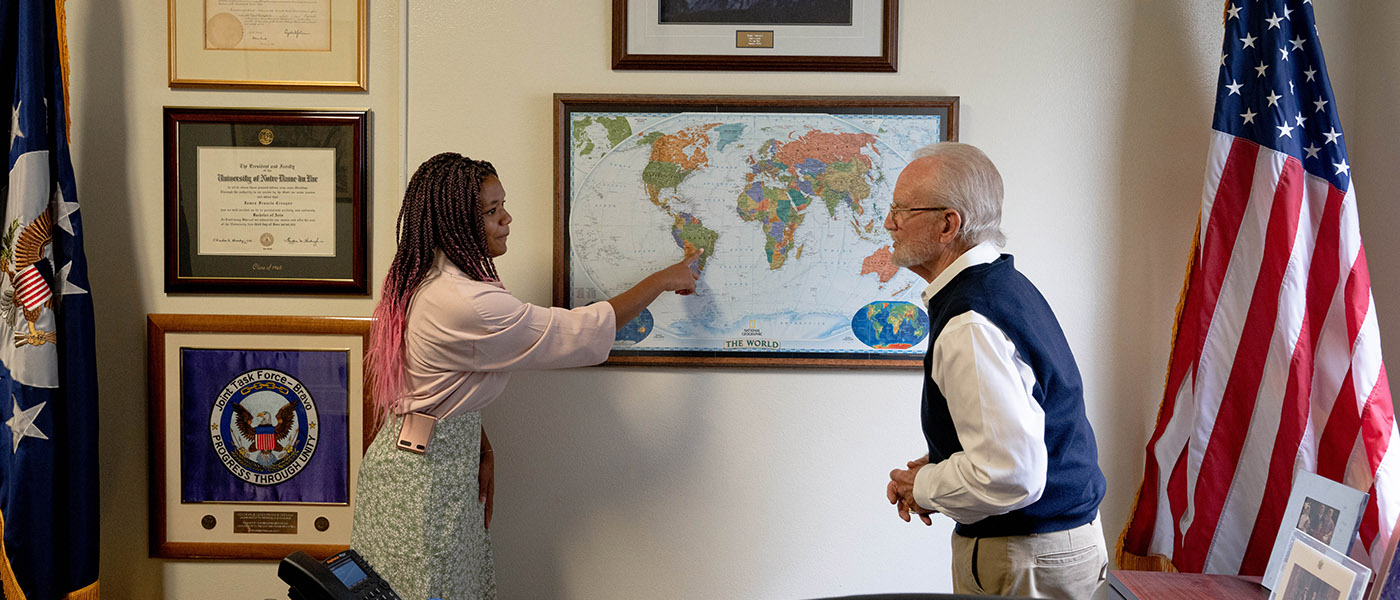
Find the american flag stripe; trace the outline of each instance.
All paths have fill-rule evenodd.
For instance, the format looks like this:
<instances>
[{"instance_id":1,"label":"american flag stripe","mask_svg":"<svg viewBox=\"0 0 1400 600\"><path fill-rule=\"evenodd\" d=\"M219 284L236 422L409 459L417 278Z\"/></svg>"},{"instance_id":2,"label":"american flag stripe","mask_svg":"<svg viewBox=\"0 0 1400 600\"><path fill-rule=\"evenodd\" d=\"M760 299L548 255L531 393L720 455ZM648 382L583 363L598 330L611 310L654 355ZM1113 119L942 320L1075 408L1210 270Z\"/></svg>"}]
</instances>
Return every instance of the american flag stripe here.
<instances>
[{"instance_id":1,"label":"american flag stripe","mask_svg":"<svg viewBox=\"0 0 1400 600\"><path fill-rule=\"evenodd\" d=\"M38 270L33 264L21 270L18 276L18 281L16 285L16 295L25 307L32 310L41 305L51 297L49 287Z\"/></svg>"},{"instance_id":2,"label":"american flag stripe","mask_svg":"<svg viewBox=\"0 0 1400 600\"><path fill-rule=\"evenodd\" d=\"M1297 232L1298 214L1302 198L1302 169L1298 161L1286 158L1280 161L1273 151L1260 151L1258 162L1263 169L1255 169L1256 179L1263 175L1279 182L1270 195L1258 187L1248 203L1250 220L1266 222L1261 236L1244 235L1247 246L1235 253L1235 257L1248 256L1256 243L1262 243L1263 261L1255 277L1239 278L1241 285L1253 279L1251 299L1243 316L1244 324L1226 343L1217 345L1225 351L1234 346L1233 357L1221 356L1222 361L1232 360L1220 405L1195 485L1195 516L1182 544L1187 556L1203 561L1220 525L1219 520L1227 500L1248 492L1248 488L1231 490L1231 494L1220 494L1217 490L1230 488L1232 480L1239 476L1248 477L1253 473L1236 471L1242 455L1246 452L1246 437L1240 431L1268 428L1268 417L1278 413L1266 410L1254 421L1256 402L1266 384L1263 380L1271 347L1272 333L1279 318L1279 293ZM1189 559L1181 567L1198 572L1204 567ZM1222 308L1242 306L1238 303L1227 303ZM1254 230L1244 229L1241 233L1252 234Z\"/></svg>"},{"instance_id":3,"label":"american flag stripe","mask_svg":"<svg viewBox=\"0 0 1400 600\"><path fill-rule=\"evenodd\" d=\"M1342 196L1322 180L1310 177L1307 193L1310 199L1323 198L1323 206L1317 226L1307 278L1306 307L1289 370L1287 382L1280 408L1280 417L1264 490L1274 490L1290 487L1301 444L1308 423L1313 371L1311 367L1326 311L1335 292L1338 274L1337 261L1325 259L1336 256L1339 233L1338 220ZM1265 524L1281 522L1287 499L1285 495L1264 493L1259 505L1258 512L1244 552L1244 561L1239 570L1243 572L1260 572L1264 570L1278 529Z\"/></svg>"}]
</instances>

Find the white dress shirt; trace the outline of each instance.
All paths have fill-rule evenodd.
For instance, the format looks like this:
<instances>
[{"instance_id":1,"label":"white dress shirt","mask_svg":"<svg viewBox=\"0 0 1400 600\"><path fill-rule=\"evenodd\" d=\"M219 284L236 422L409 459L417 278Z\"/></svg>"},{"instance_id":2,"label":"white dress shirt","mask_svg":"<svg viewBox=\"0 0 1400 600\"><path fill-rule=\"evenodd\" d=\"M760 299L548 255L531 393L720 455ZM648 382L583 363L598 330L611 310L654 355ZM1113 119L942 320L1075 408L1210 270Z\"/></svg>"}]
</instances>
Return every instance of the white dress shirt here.
<instances>
[{"instance_id":1,"label":"white dress shirt","mask_svg":"<svg viewBox=\"0 0 1400 600\"><path fill-rule=\"evenodd\" d=\"M959 523L968 524L1032 504L1040 498L1045 486L1048 456L1044 436L1044 412L1032 395L1036 377L1004 332L974 310L953 317L931 343L932 355L929 377L947 399L948 408L962 449L942 462L923 466L916 474L913 497L920 506L943 513ZM994 245L984 242L965 252L935 278L922 294L925 304L957 274L968 267L993 262L1000 254Z\"/></svg>"},{"instance_id":2,"label":"white dress shirt","mask_svg":"<svg viewBox=\"0 0 1400 600\"><path fill-rule=\"evenodd\" d=\"M606 359L616 336L615 312L608 301L570 310L524 303L514 297L498 282L481 282L469 278L439 252L432 269L411 298L405 328L405 378L408 391L404 404L404 411L424 411L441 418L462 411L480 410L499 396L508 380L510 371L575 367L600 363Z\"/></svg>"}]
</instances>

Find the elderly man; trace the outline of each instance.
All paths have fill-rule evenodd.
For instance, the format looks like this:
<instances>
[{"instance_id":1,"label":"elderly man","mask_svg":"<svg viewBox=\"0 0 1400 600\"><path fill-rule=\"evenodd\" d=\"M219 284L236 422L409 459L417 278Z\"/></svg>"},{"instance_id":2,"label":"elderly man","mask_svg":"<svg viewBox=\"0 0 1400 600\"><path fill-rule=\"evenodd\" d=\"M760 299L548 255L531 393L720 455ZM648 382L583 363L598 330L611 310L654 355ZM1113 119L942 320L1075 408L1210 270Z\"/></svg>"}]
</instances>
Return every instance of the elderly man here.
<instances>
[{"instance_id":1,"label":"elderly man","mask_svg":"<svg viewBox=\"0 0 1400 600\"><path fill-rule=\"evenodd\" d=\"M929 454L891 472L886 496L906 522L915 513L928 526L932 512L942 513L956 521L952 544L955 593L1058 598L1089 598L1104 578L1108 558L1097 511L1107 485L1097 463L1096 441L1085 413L1080 375L1063 332L1047 301L997 248L1005 242L1000 226L1003 185L997 169L978 148L965 144L945 143L923 148L899 176L885 225L894 242L893 261L931 282L923 293L930 315L930 341L924 365L922 424Z\"/></svg>"}]
</instances>

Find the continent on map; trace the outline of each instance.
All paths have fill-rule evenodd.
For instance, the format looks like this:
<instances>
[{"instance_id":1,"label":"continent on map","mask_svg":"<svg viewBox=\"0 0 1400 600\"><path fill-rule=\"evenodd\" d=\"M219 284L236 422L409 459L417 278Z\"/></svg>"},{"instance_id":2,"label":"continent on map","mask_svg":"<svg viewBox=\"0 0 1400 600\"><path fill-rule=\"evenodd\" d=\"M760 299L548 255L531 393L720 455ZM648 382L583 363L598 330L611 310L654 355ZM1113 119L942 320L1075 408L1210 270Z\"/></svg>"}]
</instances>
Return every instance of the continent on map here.
<instances>
[{"instance_id":1,"label":"continent on map","mask_svg":"<svg viewBox=\"0 0 1400 600\"><path fill-rule=\"evenodd\" d=\"M898 272L899 268L892 263L892 251L890 246L886 245L878 249L872 254L866 257L863 261L860 275L875 273L882 284L890 281Z\"/></svg>"},{"instance_id":2,"label":"continent on map","mask_svg":"<svg viewBox=\"0 0 1400 600\"><path fill-rule=\"evenodd\" d=\"M674 215L674 223L672 229L672 235L677 244L686 250L693 248L703 249L697 264L699 270L703 271L710 255L713 254L715 243L719 236L718 232L703 226L697 218L688 212L679 212Z\"/></svg>"},{"instance_id":3,"label":"continent on map","mask_svg":"<svg viewBox=\"0 0 1400 600\"><path fill-rule=\"evenodd\" d=\"M609 149L625 140L632 135L631 123L624 117L610 117L600 116L596 118L588 115L574 120L572 135L576 152L581 156L591 154L596 146L588 133L589 126L595 123L603 127L606 133Z\"/></svg>"},{"instance_id":4,"label":"continent on map","mask_svg":"<svg viewBox=\"0 0 1400 600\"><path fill-rule=\"evenodd\" d=\"M865 214L865 201L871 196L871 187L867 179L874 166L865 149L878 153L875 136L867 133L836 133L813 130L791 141L771 139L764 142L757 153L749 158L750 169L746 176L744 191L737 198L737 211L743 221L759 223L766 237L764 249L770 270L777 270L785 264L796 233L806 217L806 210L816 197L821 199L830 217L835 218L837 208L845 204L856 216ZM873 226L862 228L857 222L856 231L862 238L871 234Z\"/></svg>"},{"instance_id":5,"label":"continent on map","mask_svg":"<svg viewBox=\"0 0 1400 600\"><path fill-rule=\"evenodd\" d=\"M684 248L686 242L703 250L698 262L698 268L703 272L710 257L714 255L715 247L720 234L715 230L705 227L700 219L692 213L674 207L670 198L662 195L667 190L674 190L693 173L709 164L709 157L704 148L711 144L710 131L718 128L722 139L727 135L736 138L742 131L742 124L737 131L727 124L711 123L683 129L673 134L650 134L641 139L649 140L652 150L647 165L642 169L641 177L650 202L667 213L673 220L672 235L677 246Z\"/></svg>"}]
</instances>

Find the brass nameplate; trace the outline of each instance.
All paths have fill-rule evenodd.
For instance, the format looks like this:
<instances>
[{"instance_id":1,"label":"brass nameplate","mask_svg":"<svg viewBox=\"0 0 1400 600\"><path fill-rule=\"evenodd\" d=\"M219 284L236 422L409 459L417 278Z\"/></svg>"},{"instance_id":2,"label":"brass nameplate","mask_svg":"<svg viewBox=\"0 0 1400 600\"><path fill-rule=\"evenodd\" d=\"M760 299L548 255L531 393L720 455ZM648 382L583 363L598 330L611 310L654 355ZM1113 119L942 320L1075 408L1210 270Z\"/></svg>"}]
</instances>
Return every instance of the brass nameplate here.
<instances>
[{"instance_id":1,"label":"brass nameplate","mask_svg":"<svg viewBox=\"0 0 1400 600\"><path fill-rule=\"evenodd\" d=\"M736 48L768 48L770 49L774 47L774 31L748 31L740 30L736 32Z\"/></svg>"},{"instance_id":2,"label":"brass nameplate","mask_svg":"<svg viewBox=\"0 0 1400 600\"><path fill-rule=\"evenodd\" d=\"M235 533L268 534L297 534L297 512L235 511L233 529Z\"/></svg>"}]
</instances>

